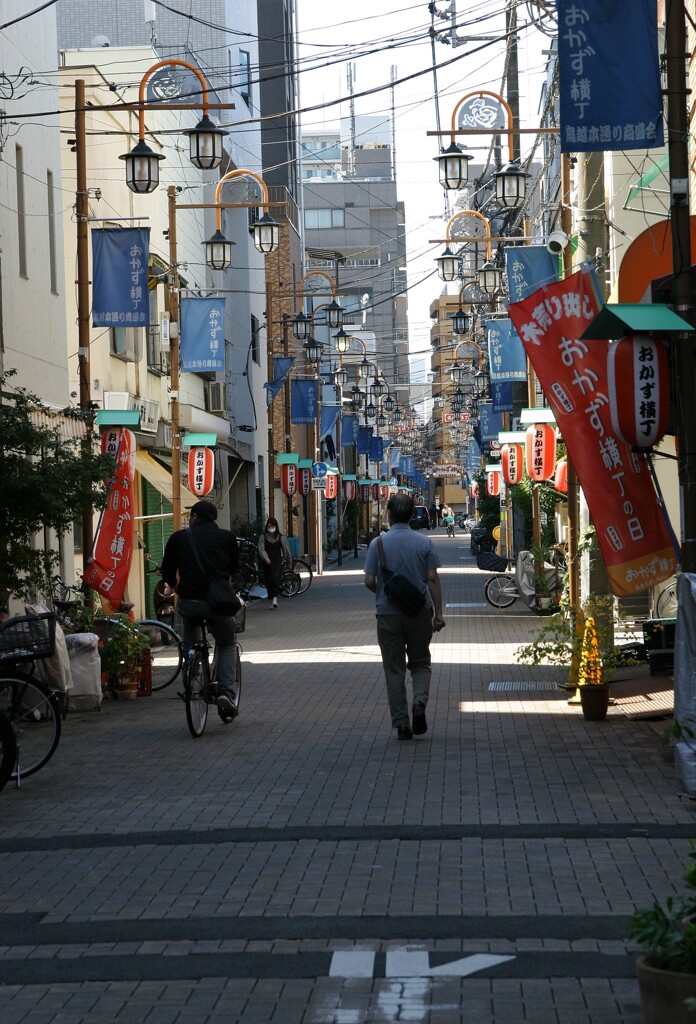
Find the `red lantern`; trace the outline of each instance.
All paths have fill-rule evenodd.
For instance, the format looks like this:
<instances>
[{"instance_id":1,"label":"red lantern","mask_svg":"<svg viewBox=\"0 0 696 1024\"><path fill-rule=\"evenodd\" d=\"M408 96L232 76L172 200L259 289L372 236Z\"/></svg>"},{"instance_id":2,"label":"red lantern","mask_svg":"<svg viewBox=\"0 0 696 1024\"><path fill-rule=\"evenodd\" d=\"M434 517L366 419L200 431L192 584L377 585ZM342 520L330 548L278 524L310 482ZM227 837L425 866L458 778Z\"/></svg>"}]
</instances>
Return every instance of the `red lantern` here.
<instances>
[{"instance_id":1,"label":"red lantern","mask_svg":"<svg viewBox=\"0 0 696 1024\"><path fill-rule=\"evenodd\" d=\"M300 468L297 472L297 491L301 496L306 497L310 492L312 488L312 476L310 468Z\"/></svg>"},{"instance_id":2,"label":"red lantern","mask_svg":"<svg viewBox=\"0 0 696 1024\"><path fill-rule=\"evenodd\" d=\"M387 499L389 495L389 485L385 484L380 484L379 489L379 496L381 500Z\"/></svg>"},{"instance_id":3,"label":"red lantern","mask_svg":"<svg viewBox=\"0 0 696 1024\"><path fill-rule=\"evenodd\" d=\"M523 448L521 444L515 443L505 443L502 448L501 457L502 471L505 482L509 485L516 485L522 480L524 472L524 467Z\"/></svg>"},{"instance_id":4,"label":"red lantern","mask_svg":"<svg viewBox=\"0 0 696 1024\"><path fill-rule=\"evenodd\" d=\"M554 473L556 458L556 437L555 430L549 423L537 423L527 428L526 436L526 471L534 483L548 480Z\"/></svg>"},{"instance_id":5,"label":"red lantern","mask_svg":"<svg viewBox=\"0 0 696 1024\"><path fill-rule=\"evenodd\" d=\"M609 346L607 367L609 404L613 429L622 440L633 447L648 448L658 443L667 431L669 415L669 374L667 346L663 341L646 335L637 334L627 336Z\"/></svg>"},{"instance_id":6,"label":"red lantern","mask_svg":"<svg viewBox=\"0 0 696 1024\"><path fill-rule=\"evenodd\" d=\"M368 483L364 483L360 485L360 489L361 499L363 503L369 502L371 497L371 485Z\"/></svg>"},{"instance_id":7,"label":"red lantern","mask_svg":"<svg viewBox=\"0 0 696 1024\"><path fill-rule=\"evenodd\" d=\"M281 487L285 496L291 496L296 493L298 481L297 476L298 471L296 465L292 464L283 464L281 467Z\"/></svg>"},{"instance_id":8,"label":"red lantern","mask_svg":"<svg viewBox=\"0 0 696 1024\"><path fill-rule=\"evenodd\" d=\"M568 464L566 459L562 459L558 463L555 470L554 481L554 485L555 489L562 493L567 493L568 489Z\"/></svg>"},{"instance_id":9,"label":"red lantern","mask_svg":"<svg viewBox=\"0 0 696 1024\"><path fill-rule=\"evenodd\" d=\"M324 493L327 500L332 500L336 498L338 491L338 476L335 474L327 474Z\"/></svg>"},{"instance_id":10,"label":"red lantern","mask_svg":"<svg viewBox=\"0 0 696 1024\"><path fill-rule=\"evenodd\" d=\"M378 501L380 494L380 487L379 483L373 483L371 486L371 495L373 501Z\"/></svg>"},{"instance_id":11,"label":"red lantern","mask_svg":"<svg viewBox=\"0 0 696 1024\"><path fill-rule=\"evenodd\" d=\"M471 495L474 499L478 498L479 494L479 486L477 482L476 482L471 485L470 490Z\"/></svg>"},{"instance_id":12,"label":"red lantern","mask_svg":"<svg viewBox=\"0 0 696 1024\"><path fill-rule=\"evenodd\" d=\"M353 480L343 480L343 494L346 501L350 501L354 499L356 494L356 482Z\"/></svg>"},{"instance_id":13,"label":"red lantern","mask_svg":"<svg viewBox=\"0 0 696 1024\"><path fill-rule=\"evenodd\" d=\"M492 497L497 496L500 492L500 473L497 471L491 471L487 473L486 482L486 491L488 495Z\"/></svg>"},{"instance_id":14,"label":"red lantern","mask_svg":"<svg viewBox=\"0 0 696 1024\"><path fill-rule=\"evenodd\" d=\"M212 491L214 480L214 454L212 449L205 447L194 447L189 451L188 465L189 489L198 497L203 497Z\"/></svg>"}]
</instances>

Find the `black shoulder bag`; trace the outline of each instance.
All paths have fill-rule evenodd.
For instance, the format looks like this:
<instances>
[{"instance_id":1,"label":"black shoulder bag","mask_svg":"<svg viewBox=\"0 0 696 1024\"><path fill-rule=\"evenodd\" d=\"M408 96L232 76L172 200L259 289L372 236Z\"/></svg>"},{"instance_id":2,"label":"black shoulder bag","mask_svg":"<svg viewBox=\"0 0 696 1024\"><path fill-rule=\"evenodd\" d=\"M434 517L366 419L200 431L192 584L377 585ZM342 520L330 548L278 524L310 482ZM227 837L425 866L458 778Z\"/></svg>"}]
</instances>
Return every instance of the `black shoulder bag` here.
<instances>
[{"instance_id":1,"label":"black shoulder bag","mask_svg":"<svg viewBox=\"0 0 696 1024\"><path fill-rule=\"evenodd\" d=\"M193 535L193 531L190 527L186 532L197 564L207 584L206 599L211 613L215 615L228 616L234 617L242 606L242 602L230 581L226 579L220 579L209 581L203 566L198 546Z\"/></svg>"},{"instance_id":2,"label":"black shoulder bag","mask_svg":"<svg viewBox=\"0 0 696 1024\"><path fill-rule=\"evenodd\" d=\"M426 596L405 577L401 574L392 572L387 566L381 535L378 539L378 546L383 579L383 587L385 595L405 614L411 616L418 614L426 604Z\"/></svg>"}]
</instances>

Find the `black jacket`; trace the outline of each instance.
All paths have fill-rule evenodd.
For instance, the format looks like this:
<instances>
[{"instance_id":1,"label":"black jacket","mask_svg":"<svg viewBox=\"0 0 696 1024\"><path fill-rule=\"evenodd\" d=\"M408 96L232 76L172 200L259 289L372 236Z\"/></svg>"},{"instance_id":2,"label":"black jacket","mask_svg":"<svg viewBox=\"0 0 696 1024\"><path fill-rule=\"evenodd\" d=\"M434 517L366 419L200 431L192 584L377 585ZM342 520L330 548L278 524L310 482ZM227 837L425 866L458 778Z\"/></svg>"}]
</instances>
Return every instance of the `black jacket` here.
<instances>
[{"instance_id":1,"label":"black jacket","mask_svg":"<svg viewBox=\"0 0 696 1024\"><path fill-rule=\"evenodd\" d=\"M171 535L166 545L161 567L162 578L171 586L175 586L180 597L192 599L205 600L209 580L226 579L236 573L239 561L237 540L230 531L218 527L213 523L201 519L192 527L180 530ZM207 580L203 578L195 557L193 548L188 538L189 531L193 531L200 559L205 570Z\"/></svg>"}]
</instances>

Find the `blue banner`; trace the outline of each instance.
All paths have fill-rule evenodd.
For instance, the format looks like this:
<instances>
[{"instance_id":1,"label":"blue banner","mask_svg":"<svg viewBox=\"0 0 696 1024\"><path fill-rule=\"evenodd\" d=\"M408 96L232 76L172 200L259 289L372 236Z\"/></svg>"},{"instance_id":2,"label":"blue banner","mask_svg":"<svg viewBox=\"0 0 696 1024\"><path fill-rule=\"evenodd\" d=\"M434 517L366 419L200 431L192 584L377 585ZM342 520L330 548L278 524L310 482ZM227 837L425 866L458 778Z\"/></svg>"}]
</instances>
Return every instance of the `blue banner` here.
<instances>
[{"instance_id":1,"label":"blue banner","mask_svg":"<svg viewBox=\"0 0 696 1024\"><path fill-rule=\"evenodd\" d=\"M527 360L524 346L509 318L489 322L485 329L487 339L489 358L489 370L491 382L496 381L527 381Z\"/></svg>"},{"instance_id":2,"label":"blue banner","mask_svg":"<svg viewBox=\"0 0 696 1024\"><path fill-rule=\"evenodd\" d=\"M520 301L542 286L557 282L559 269L558 257L549 252L545 245L532 245L528 246L509 246L505 248L506 272L510 302Z\"/></svg>"},{"instance_id":3,"label":"blue banner","mask_svg":"<svg viewBox=\"0 0 696 1024\"><path fill-rule=\"evenodd\" d=\"M209 298L191 297L182 299L180 305L180 344L181 370L187 372L225 371L224 325L225 298Z\"/></svg>"},{"instance_id":4,"label":"blue banner","mask_svg":"<svg viewBox=\"0 0 696 1024\"><path fill-rule=\"evenodd\" d=\"M662 102L658 50L656 0L557 0L561 152L578 152L641 149L663 145Z\"/></svg>"},{"instance_id":5,"label":"blue banner","mask_svg":"<svg viewBox=\"0 0 696 1024\"><path fill-rule=\"evenodd\" d=\"M93 255L92 326L97 327L142 327L150 324L148 272L150 228L100 228L92 230L92 251Z\"/></svg>"},{"instance_id":6,"label":"blue banner","mask_svg":"<svg viewBox=\"0 0 696 1024\"><path fill-rule=\"evenodd\" d=\"M324 438L332 432L337 422L341 407L335 404L322 403L320 414L320 437Z\"/></svg>"},{"instance_id":7,"label":"blue banner","mask_svg":"<svg viewBox=\"0 0 696 1024\"><path fill-rule=\"evenodd\" d=\"M351 447L357 443L358 433L358 419L357 415L350 414L342 416L341 433L341 447Z\"/></svg>"},{"instance_id":8,"label":"blue banner","mask_svg":"<svg viewBox=\"0 0 696 1024\"><path fill-rule=\"evenodd\" d=\"M273 357L273 381L264 383L264 388L267 388L267 405L270 405L279 392L283 385L294 362L294 358L290 357Z\"/></svg>"},{"instance_id":9,"label":"blue banner","mask_svg":"<svg viewBox=\"0 0 696 1024\"><path fill-rule=\"evenodd\" d=\"M402 456L399 461L398 473L401 474L412 477L415 472L415 461L413 456Z\"/></svg>"},{"instance_id":10,"label":"blue banner","mask_svg":"<svg viewBox=\"0 0 696 1024\"><path fill-rule=\"evenodd\" d=\"M511 381L498 381L491 384L492 404L493 413L501 413L513 411L513 385Z\"/></svg>"},{"instance_id":11,"label":"blue banner","mask_svg":"<svg viewBox=\"0 0 696 1024\"><path fill-rule=\"evenodd\" d=\"M296 424L312 424L316 423L318 404L318 382L314 380L303 380L293 379L291 383L291 423Z\"/></svg>"},{"instance_id":12,"label":"blue banner","mask_svg":"<svg viewBox=\"0 0 696 1024\"><path fill-rule=\"evenodd\" d=\"M390 470L396 470L398 473L398 468L400 463L401 455L401 448L392 446L390 454L389 465L390 463Z\"/></svg>"},{"instance_id":13,"label":"blue banner","mask_svg":"<svg viewBox=\"0 0 696 1024\"><path fill-rule=\"evenodd\" d=\"M480 419L479 426L481 438L481 448L487 447L490 441L498 441L498 434L503 428L501 414L493 412L492 403L488 402L480 402L479 407Z\"/></svg>"},{"instance_id":14,"label":"blue banner","mask_svg":"<svg viewBox=\"0 0 696 1024\"><path fill-rule=\"evenodd\" d=\"M479 475L482 452L480 447L476 440L472 439L467 450L466 457L466 466L469 477L473 479Z\"/></svg>"},{"instance_id":15,"label":"blue banner","mask_svg":"<svg viewBox=\"0 0 696 1024\"><path fill-rule=\"evenodd\" d=\"M371 446L371 442L373 434L373 427L369 426L358 426L357 447L357 451L359 455L369 455Z\"/></svg>"},{"instance_id":16,"label":"blue banner","mask_svg":"<svg viewBox=\"0 0 696 1024\"><path fill-rule=\"evenodd\" d=\"M384 448L384 444L383 439L379 436L372 436L370 444L369 461L374 462L379 462L382 460Z\"/></svg>"}]
</instances>

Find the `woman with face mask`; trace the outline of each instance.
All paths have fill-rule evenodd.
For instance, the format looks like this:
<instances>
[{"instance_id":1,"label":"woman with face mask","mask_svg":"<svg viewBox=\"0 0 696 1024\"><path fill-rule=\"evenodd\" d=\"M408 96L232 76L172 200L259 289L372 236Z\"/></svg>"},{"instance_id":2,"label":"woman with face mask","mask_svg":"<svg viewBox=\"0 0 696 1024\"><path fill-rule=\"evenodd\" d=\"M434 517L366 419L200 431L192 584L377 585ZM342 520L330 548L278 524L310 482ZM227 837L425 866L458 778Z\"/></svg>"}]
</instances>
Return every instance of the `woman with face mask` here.
<instances>
[{"instance_id":1,"label":"woman with face mask","mask_svg":"<svg viewBox=\"0 0 696 1024\"><path fill-rule=\"evenodd\" d=\"M277 609L281 578L285 565L290 567L292 563L292 557L290 548L285 538L280 532L277 520L273 517L269 517L259 540L258 547L265 583L269 597L272 601L272 610Z\"/></svg>"}]
</instances>

